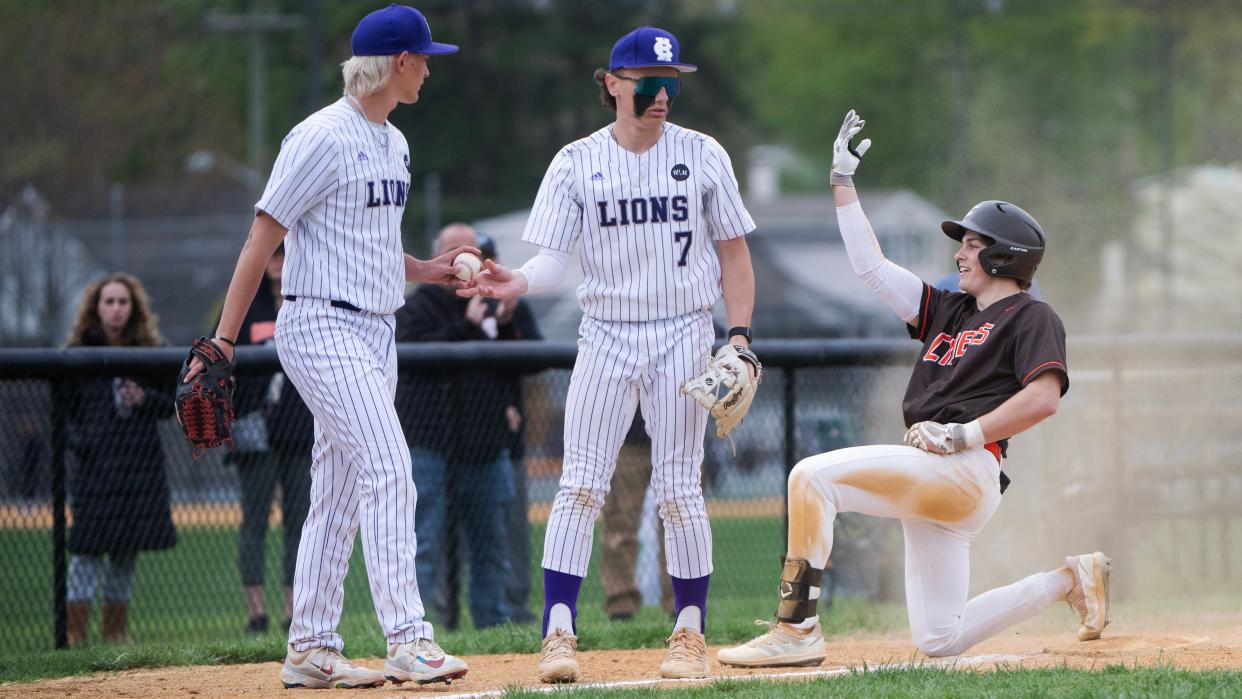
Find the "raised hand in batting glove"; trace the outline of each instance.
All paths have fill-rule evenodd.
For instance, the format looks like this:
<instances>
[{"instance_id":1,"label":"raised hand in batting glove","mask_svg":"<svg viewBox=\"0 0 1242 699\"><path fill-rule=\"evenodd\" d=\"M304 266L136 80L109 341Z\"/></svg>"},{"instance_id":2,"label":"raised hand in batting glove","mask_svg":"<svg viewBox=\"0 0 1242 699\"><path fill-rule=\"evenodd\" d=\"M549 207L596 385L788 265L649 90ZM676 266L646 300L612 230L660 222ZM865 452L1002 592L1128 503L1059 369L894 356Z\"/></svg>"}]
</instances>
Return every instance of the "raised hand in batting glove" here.
<instances>
[{"instance_id":1,"label":"raised hand in batting glove","mask_svg":"<svg viewBox=\"0 0 1242 699\"><path fill-rule=\"evenodd\" d=\"M904 436L904 444L932 453L944 455L959 452L984 444L985 440L980 423L976 420L966 424L954 423L943 424L931 421L918 422L911 426Z\"/></svg>"},{"instance_id":2,"label":"raised hand in batting glove","mask_svg":"<svg viewBox=\"0 0 1242 699\"><path fill-rule=\"evenodd\" d=\"M681 385L680 392L693 398L711 413L716 420L718 437L725 438L743 420L753 400L762 377L762 366L753 352L745 346L725 344L708 363L705 372Z\"/></svg>"},{"instance_id":3,"label":"raised hand in batting glove","mask_svg":"<svg viewBox=\"0 0 1242 699\"><path fill-rule=\"evenodd\" d=\"M866 122L852 110L847 113L834 145L834 151L832 171L830 177L830 185L853 186L852 177L861 160L871 145L871 139L865 139L859 143L857 147L850 145L852 140L862 129Z\"/></svg>"}]
</instances>

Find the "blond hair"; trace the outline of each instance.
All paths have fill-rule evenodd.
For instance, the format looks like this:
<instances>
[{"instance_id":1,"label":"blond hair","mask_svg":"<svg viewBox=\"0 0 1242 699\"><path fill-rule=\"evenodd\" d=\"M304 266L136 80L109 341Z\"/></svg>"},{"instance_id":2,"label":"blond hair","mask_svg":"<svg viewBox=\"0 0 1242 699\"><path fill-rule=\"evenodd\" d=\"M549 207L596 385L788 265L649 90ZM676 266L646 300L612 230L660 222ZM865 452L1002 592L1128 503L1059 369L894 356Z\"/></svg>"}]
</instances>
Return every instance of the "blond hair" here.
<instances>
[{"instance_id":1,"label":"blond hair","mask_svg":"<svg viewBox=\"0 0 1242 699\"><path fill-rule=\"evenodd\" d=\"M158 317L151 310L148 296L144 287L137 278L127 273L117 272L98 280L87 288L82 297L76 319L66 341L66 346L78 346L82 344L84 335L90 330L102 335L102 321L98 312L98 305L103 287L113 283L120 283L128 289L131 299L131 314L121 334L120 342L121 346L157 346L163 344L157 329Z\"/></svg>"},{"instance_id":2,"label":"blond hair","mask_svg":"<svg viewBox=\"0 0 1242 699\"><path fill-rule=\"evenodd\" d=\"M353 56L341 64L344 83L344 94L362 97L373 94L383 89L387 84L392 72L392 56Z\"/></svg>"}]
</instances>

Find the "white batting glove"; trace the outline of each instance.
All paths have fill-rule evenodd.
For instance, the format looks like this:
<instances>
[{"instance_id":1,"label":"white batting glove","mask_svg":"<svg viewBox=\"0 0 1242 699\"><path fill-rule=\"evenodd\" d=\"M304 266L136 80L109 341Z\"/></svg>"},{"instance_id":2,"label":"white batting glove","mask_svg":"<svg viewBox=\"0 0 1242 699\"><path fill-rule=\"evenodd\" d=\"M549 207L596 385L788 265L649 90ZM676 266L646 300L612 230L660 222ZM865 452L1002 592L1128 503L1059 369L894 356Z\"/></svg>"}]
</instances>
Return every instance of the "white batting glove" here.
<instances>
[{"instance_id":1,"label":"white batting glove","mask_svg":"<svg viewBox=\"0 0 1242 699\"><path fill-rule=\"evenodd\" d=\"M834 145L833 167L830 177L830 184L834 185L853 186L852 177L861 160L871 145L871 139L865 139L858 144L857 148L853 147L850 142L861 130L865 124L865 120L858 116L854 110L850 110L846 116Z\"/></svg>"},{"instance_id":2,"label":"white batting glove","mask_svg":"<svg viewBox=\"0 0 1242 699\"><path fill-rule=\"evenodd\" d=\"M984 444L985 439L978 419L966 424L954 423L943 424L932 421L917 422L905 433L904 444L932 453L944 455L962 451Z\"/></svg>"}]
</instances>

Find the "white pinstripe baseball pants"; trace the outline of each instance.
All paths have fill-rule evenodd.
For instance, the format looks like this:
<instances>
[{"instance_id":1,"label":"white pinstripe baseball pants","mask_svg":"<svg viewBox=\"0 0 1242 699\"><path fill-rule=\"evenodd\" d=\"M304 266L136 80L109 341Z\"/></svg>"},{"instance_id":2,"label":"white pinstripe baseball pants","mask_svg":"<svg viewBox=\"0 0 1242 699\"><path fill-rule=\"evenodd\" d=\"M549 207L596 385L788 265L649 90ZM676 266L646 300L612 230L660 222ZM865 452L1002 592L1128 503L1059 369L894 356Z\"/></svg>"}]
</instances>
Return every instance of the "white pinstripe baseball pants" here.
<instances>
[{"instance_id":1,"label":"white pinstripe baseball pants","mask_svg":"<svg viewBox=\"0 0 1242 699\"><path fill-rule=\"evenodd\" d=\"M333 308L325 300L302 298L283 304L274 336L282 365L315 417L315 441L312 453L311 503L298 550L289 643L298 651L321 646L343 649L342 638L335 632L341 616L345 578L356 531L361 528L365 563L378 621L390 644L432 637L432 626L426 622L415 575L415 517L416 491L412 477L410 456L394 406L397 372L393 317Z\"/></svg>"},{"instance_id":2,"label":"white pinstripe baseball pants","mask_svg":"<svg viewBox=\"0 0 1242 699\"><path fill-rule=\"evenodd\" d=\"M564 467L545 537L542 567L584 578L591 554L593 527L606 497L622 443L631 424L636 406L641 409L652 443L652 486L665 527L665 553L668 573L678 578L698 578L712 573L712 539L701 486L704 434L709 414L691 398L679 394L680 385L704 370L714 337L712 318L706 310L669 319L639 322L600 321L586 316L581 323L577 358L568 390L564 432Z\"/></svg>"}]
</instances>

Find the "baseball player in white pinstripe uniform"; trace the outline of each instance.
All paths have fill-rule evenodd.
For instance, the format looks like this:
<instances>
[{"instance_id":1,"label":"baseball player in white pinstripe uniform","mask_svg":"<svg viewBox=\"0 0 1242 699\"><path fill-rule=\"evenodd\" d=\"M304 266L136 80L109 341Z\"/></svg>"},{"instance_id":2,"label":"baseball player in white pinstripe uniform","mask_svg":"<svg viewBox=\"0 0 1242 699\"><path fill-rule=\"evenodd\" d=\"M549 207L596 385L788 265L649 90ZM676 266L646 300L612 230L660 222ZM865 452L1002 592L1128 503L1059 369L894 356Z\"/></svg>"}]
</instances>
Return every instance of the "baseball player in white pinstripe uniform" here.
<instances>
[{"instance_id":1,"label":"baseball player in white pinstripe uniform","mask_svg":"<svg viewBox=\"0 0 1242 699\"><path fill-rule=\"evenodd\" d=\"M215 341L231 360L233 340L274 248L285 240L284 299L274 334L281 364L315 416L311 500L298 551L288 652L280 677L286 688L374 687L389 681L446 682L466 675L466 663L441 651L425 618L415 575L415 493L409 454L394 407L397 370L394 340L394 313L403 303L404 281L444 282L453 279L452 260L464 247L428 261L418 260L402 252L400 222L409 191L409 148L405 138L386 118L398 103L413 104L427 75L428 56L457 52L457 46L433 42L425 18L414 8L393 5L365 16L352 35L353 57L343 64L345 96L297 125L285 138L230 285ZM356 532L360 529L376 615L389 644L383 673L351 664L342 657L343 641L335 631L341 615L344 582Z\"/></svg>"},{"instance_id":2,"label":"baseball player in white pinstripe uniform","mask_svg":"<svg viewBox=\"0 0 1242 699\"><path fill-rule=\"evenodd\" d=\"M584 312L578 355L566 401L564 470L545 537L543 564L545 576L544 640L538 674L544 682L571 682L577 679L575 620L577 595L590 558L594 523L607 494L619 450L637 407L642 410L652 442L652 483L665 525L666 560L678 613L661 673L667 677L702 677L707 671L704 625L708 584L712 566L712 540L701 487L703 439L709 413L693 399L679 394L679 387L703 371L715 337L710 308L724 295L733 343L748 347L755 281L744 236L756 227L743 204L728 154L712 137L666 122L670 106L680 89L679 73L693 72L696 67L680 62L678 40L662 29L642 27L619 39L612 52L608 69L595 72L605 106L616 111L616 122L561 149L548 168L522 238L541 247L539 253L516 271L488 262L486 271L460 293L504 298L553 287L562 279L569 255L579 247L584 280L576 292Z\"/></svg>"}]
</instances>

